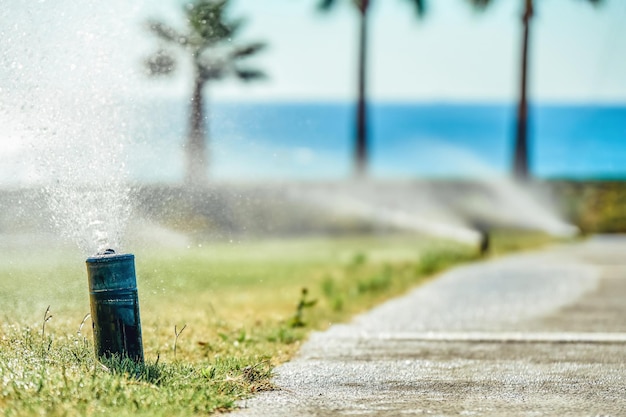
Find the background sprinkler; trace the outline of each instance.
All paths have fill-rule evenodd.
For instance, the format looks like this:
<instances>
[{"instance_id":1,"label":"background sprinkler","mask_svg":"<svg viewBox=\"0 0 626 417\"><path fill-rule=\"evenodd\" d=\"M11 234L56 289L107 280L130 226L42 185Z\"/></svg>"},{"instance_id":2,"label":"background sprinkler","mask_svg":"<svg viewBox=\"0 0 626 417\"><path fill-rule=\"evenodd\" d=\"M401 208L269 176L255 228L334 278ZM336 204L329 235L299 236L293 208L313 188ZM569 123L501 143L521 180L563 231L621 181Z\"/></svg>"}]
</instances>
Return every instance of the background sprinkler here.
<instances>
[{"instance_id":1,"label":"background sprinkler","mask_svg":"<svg viewBox=\"0 0 626 417\"><path fill-rule=\"evenodd\" d=\"M485 229L480 231L480 238L479 247L480 255L483 256L487 256L489 252L490 248L490 236L489 231Z\"/></svg>"},{"instance_id":2,"label":"background sprinkler","mask_svg":"<svg viewBox=\"0 0 626 417\"><path fill-rule=\"evenodd\" d=\"M138 296L134 260L134 254L116 254L111 248L105 251L86 260L90 293L91 315L94 334L95 351L98 359L110 358L114 356L131 359L137 362L143 362L143 351Z\"/></svg>"}]
</instances>

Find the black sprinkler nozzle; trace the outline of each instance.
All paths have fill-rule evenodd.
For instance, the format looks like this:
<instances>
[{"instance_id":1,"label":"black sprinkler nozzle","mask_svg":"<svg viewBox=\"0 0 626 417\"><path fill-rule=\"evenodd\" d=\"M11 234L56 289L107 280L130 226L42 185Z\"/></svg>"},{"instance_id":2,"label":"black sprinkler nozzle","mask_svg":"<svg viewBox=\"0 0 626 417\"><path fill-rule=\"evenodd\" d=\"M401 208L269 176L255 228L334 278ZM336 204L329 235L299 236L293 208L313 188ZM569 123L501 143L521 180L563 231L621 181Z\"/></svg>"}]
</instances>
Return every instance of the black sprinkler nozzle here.
<instances>
[{"instance_id":1,"label":"black sprinkler nozzle","mask_svg":"<svg viewBox=\"0 0 626 417\"><path fill-rule=\"evenodd\" d=\"M144 362L138 297L134 261L134 254L124 254L118 255L112 250L108 250L86 260L89 284L92 323L94 336L95 353L99 360L116 356L122 358L129 358L137 362Z\"/></svg>"}]
</instances>

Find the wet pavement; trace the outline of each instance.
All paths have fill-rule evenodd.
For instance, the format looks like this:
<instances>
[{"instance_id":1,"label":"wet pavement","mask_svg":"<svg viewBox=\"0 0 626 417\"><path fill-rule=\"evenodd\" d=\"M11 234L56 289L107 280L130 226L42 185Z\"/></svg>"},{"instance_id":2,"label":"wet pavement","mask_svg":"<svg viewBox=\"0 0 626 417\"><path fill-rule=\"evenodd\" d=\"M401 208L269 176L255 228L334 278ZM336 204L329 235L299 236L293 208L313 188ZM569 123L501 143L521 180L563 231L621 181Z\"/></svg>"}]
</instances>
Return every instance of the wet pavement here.
<instances>
[{"instance_id":1,"label":"wet pavement","mask_svg":"<svg viewBox=\"0 0 626 417\"><path fill-rule=\"evenodd\" d=\"M401 298L390 301L344 325L335 325L327 331L313 334L294 360L277 368L274 382L278 388L242 402L235 416L329 416L339 415L390 416L407 415L626 416L626 237L600 236L583 242L466 266L452 270Z\"/></svg>"}]
</instances>

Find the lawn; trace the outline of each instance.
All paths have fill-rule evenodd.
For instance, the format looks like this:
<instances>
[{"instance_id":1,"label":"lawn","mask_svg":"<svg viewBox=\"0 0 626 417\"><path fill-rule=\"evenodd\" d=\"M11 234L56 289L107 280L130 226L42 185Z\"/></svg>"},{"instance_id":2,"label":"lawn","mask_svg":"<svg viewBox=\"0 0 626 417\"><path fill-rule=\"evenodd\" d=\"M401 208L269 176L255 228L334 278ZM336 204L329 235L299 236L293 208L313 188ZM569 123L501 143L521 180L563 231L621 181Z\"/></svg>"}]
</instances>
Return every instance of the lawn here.
<instances>
[{"instance_id":1,"label":"lawn","mask_svg":"<svg viewBox=\"0 0 626 417\"><path fill-rule=\"evenodd\" d=\"M6 249L0 261L0 411L7 416L49 415L54 416L112 415L181 416L201 415L231 409L237 400L261 390L272 389L270 379L272 368L290 357L312 329L323 329L333 323L342 321L422 282L444 268L478 258L476 249L458 244L398 234L394 235L328 239L311 238L203 244L185 248L141 247L135 251L146 363L143 367L121 360L99 363L94 359L91 323L85 316L89 309L86 274L83 257L70 248L35 250ZM492 253L496 254L549 242L545 235L518 233L495 233L492 238Z\"/></svg>"}]
</instances>

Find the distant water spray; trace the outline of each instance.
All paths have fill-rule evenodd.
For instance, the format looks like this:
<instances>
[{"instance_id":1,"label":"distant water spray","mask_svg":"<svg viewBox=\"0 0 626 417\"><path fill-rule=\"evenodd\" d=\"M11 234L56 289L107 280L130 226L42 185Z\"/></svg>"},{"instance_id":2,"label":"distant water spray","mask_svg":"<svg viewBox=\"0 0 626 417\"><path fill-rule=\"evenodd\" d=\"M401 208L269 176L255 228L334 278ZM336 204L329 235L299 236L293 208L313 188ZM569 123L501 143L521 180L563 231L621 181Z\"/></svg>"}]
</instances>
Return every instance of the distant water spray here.
<instances>
[{"instance_id":1,"label":"distant water spray","mask_svg":"<svg viewBox=\"0 0 626 417\"><path fill-rule=\"evenodd\" d=\"M542 231L551 235L561 237L570 237L579 233L579 229L575 226L566 222L558 215L556 210L548 200L539 198L532 188L532 184L524 184L518 183L508 176L497 173L483 162L475 155L457 148L437 144L430 152L434 154L433 158L445 158L465 170L470 178L479 178L473 182L474 185L463 190L457 190L451 195L444 192L438 193L444 203L452 204L466 218L478 219L483 223L506 225Z\"/></svg>"},{"instance_id":2,"label":"distant water spray","mask_svg":"<svg viewBox=\"0 0 626 417\"><path fill-rule=\"evenodd\" d=\"M3 141L11 141L20 152L30 184L41 184L46 200L40 208L49 208L52 223L61 235L77 243L85 255L92 255L109 247L119 250L131 207L126 160L126 147L129 140L126 127L129 113L128 100L122 104L121 99L134 79L123 62L131 57L124 45L129 43L129 30L139 25L122 16L132 15L133 8L119 0L104 2L89 0L77 5L66 2L7 0L0 11L0 117L0 123L10 125L10 131L0 132Z\"/></svg>"},{"instance_id":3,"label":"distant water spray","mask_svg":"<svg viewBox=\"0 0 626 417\"><path fill-rule=\"evenodd\" d=\"M305 187L293 187L288 190L288 194L291 199L306 202L342 215L352 216L401 229L408 230L472 245L478 244L481 240L481 233L463 223L459 216L454 214L441 204L439 200L431 197L429 192L423 188L416 188L410 183L397 181L391 182L356 181L321 185L309 185Z\"/></svg>"},{"instance_id":4,"label":"distant water spray","mask_svg":"<svg viewBox=\"0 0 626 417\"><path fill-rule=\"evenodd\" d=\"M555 236L568 237L578 234L578 229L560 218L546 201L540 201L530 188L517 183L493 171L473 155L458 148L446 147L433 143L419 150L435 160L445 160L447 164L456 163L460 171L466 173L468 179L452 180L379 181L367 180L338 183L298 185L287 188L289 198L343 215L354 216L368 221L473 245L482 244L485 231L493 227L511 227L542 231Z\"/></svg>"}]
</instances>

